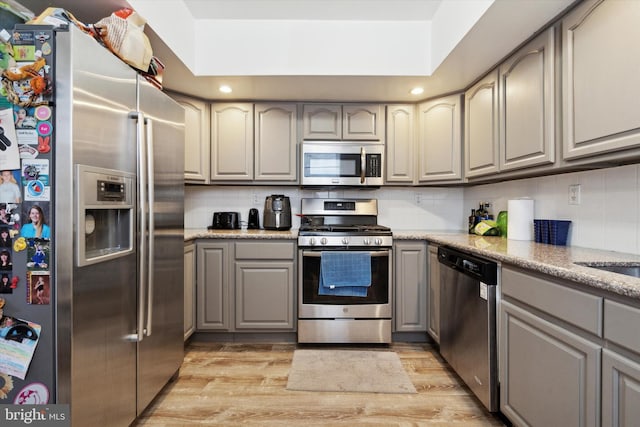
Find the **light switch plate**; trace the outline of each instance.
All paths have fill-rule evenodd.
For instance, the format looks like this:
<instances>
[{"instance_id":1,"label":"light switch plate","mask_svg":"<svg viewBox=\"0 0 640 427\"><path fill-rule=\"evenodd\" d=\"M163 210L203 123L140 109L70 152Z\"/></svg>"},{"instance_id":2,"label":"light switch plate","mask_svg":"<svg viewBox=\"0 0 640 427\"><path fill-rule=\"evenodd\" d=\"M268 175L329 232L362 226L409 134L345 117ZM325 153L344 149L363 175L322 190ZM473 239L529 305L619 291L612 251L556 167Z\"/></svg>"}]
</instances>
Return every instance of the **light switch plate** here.
<instances>
[{"instance_id":1,"label":"light switch plate","mask_svg":"<svg viewBox=\"0 0 640 427\"><path fill-rule=\"evenodd\" d=\"M581 201L581 188L580 184L569 185L568 199L568 203L571 205L580 205Z\"/></svg>"}]
</instances>

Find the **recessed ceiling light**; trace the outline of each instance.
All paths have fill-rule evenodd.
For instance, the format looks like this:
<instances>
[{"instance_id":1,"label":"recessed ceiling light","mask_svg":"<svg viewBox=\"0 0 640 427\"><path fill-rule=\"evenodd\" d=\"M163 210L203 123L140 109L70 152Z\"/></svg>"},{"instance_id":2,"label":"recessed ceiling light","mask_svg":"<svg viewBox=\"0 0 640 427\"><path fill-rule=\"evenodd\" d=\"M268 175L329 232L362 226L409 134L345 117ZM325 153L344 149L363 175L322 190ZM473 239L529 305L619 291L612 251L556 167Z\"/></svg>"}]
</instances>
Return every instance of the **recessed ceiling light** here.
<instances>
[{"instance_id":1,"label":"recessed ceiling light","mask_svg":"<svg viewBox=\"0 0 640 427\"><path fill-rule=\"evenodd\" d=\"M419 95L423 93L424 91L425 90L421 87L415 87L409 92L414 95Z\"/></svg>"},{"instance_id":2,"label":"recessed ceiling light","mask_svg":"<svg viewBox=\"0 0 640 427\"><path fill-rule=\"evenodd\" d=\"M219 87L219 91L225 93L230 93L232 92L232 88L230 86L226 85L223 85Z\"/></svg>"}]
</instances>

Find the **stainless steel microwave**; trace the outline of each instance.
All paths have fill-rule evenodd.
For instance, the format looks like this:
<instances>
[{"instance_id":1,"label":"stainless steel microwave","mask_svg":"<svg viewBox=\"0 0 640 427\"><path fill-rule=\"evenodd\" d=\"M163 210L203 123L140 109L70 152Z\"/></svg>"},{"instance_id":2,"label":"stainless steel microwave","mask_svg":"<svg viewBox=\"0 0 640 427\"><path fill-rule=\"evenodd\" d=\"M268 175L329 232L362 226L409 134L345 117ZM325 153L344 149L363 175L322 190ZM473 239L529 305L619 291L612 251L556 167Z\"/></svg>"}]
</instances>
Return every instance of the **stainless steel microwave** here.
<instances>
[{"instance_id":1,"label":"stainless steel microwave","mask_svg":"<svg viewBox=\"0 0 640 427\"><path fill-rule=\"evenodd\" d=\"M302 148L302 186L383 186L384 144L377 141L303 141Z\"/></svg>"}]
</instances>

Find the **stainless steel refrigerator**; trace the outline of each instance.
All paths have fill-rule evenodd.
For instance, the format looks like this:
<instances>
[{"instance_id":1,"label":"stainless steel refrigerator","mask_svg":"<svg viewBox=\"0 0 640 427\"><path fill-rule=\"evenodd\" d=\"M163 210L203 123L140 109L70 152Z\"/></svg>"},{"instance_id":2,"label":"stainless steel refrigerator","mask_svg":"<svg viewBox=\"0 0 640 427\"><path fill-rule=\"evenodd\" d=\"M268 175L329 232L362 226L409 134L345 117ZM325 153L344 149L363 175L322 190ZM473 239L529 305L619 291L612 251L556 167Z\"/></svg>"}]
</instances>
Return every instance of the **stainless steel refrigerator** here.
<instances>
[{"instance_id":1,"label":"stainless steel refrigerator","mask_svg":"<svg viewBox=\"0 0 640 427\"><path fill-rule=\"evenodd\" d=\"M25 382L40 382L50 389L49 403L70 403L72 426L127 426L144 410L161 389L179 370L183 357L183 209L184 110L89 36L72 26L67 30L35 33L36 51L44 39L53 47L50 64L54 84L51 151L39 158L50 158L51 296L51 306L25 306L17 310L20 317L37 320L42 326L41 336Z\"/></svg>"}]
</instances>

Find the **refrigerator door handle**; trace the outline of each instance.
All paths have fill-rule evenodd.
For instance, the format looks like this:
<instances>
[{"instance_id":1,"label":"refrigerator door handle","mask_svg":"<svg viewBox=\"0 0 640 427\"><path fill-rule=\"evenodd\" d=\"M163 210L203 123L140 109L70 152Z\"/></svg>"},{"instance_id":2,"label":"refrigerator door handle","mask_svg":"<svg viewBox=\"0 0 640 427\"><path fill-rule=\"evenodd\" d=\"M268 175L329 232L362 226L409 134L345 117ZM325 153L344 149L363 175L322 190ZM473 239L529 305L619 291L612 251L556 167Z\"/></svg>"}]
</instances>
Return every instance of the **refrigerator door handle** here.
<instances>
[{"instance_id":1,"label":"refrigerator door handle","mask_svg":"<svg viewBox=\"0 0 640 427\"><path fill-rule=\"evenodd\" d=\"M155 185L154 175L155 167L154 169L153 128L153 121L148 118L145 120L146 138L145 142L147 163L147 181L148 189L147 193L148 209L148 237L147 266L148 270L147 277L147 314L145 332L145 336L150 336L152 332L153 314L154 276L155 223L154 221L155 213L154 209L155 195L154 191Z\"/></svg>"},{"instance_id":2,"label":"refrigerator door handle","mask_svg":"<svg viewBox=\"0 0 640 427\"><path fill-rule=\"evenodd\" d=\"M134 112L129 115L136 121L136 139L138 154L138 171L139 186L138 197L140 217L140 225L139 229L140 235L138 257L139 272L138 283L138 302L137 325L137 342L142 341L145 333L144 329L145 317L146 296L147 278L146 262L147 254L147 240L146 236L147 228L147 175L146 168L147 168L145 140L145 118L143 112Z\"/></svg>"}]
</instances>

